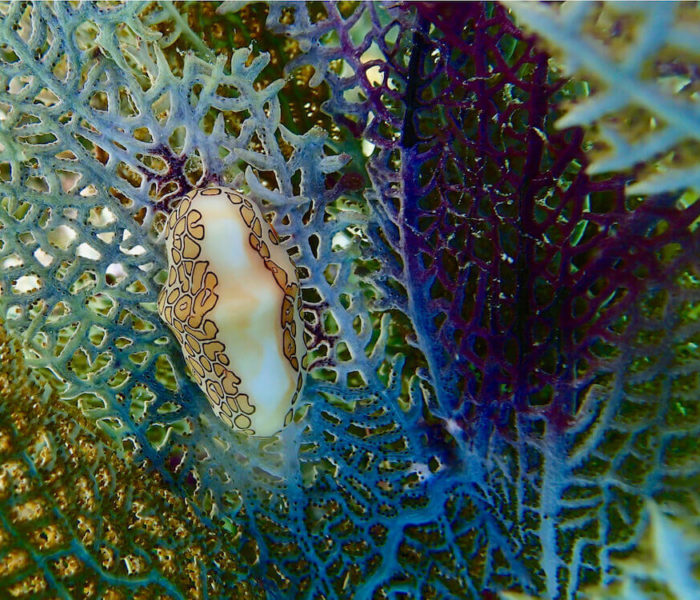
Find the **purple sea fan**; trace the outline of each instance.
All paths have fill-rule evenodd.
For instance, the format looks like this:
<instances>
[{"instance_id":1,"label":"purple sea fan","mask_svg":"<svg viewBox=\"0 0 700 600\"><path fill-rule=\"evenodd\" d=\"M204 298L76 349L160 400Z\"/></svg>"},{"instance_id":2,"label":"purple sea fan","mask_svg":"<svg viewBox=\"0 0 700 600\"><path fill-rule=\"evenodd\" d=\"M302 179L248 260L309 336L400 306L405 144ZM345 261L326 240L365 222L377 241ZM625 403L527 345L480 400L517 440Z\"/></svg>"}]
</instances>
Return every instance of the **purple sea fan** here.
<instances>
[{"instance_id":1,"label":"purple sea fan","mask_svg":"<svg viewBox=\"0 0 700 600\"><path fill-rule=\"evenodd\" d=\"M698 239L693 226L700 207L685 208L676 197L625 198L625 177L593 179L585 174L587 160L582 145L582 129L554 130L558 104L571 90L549 70L547 55L534 51L532 43L508 22L503 8L484 11L480 5L417 6L426 29L431 20L447 29L441 41L418 36L415 96L408 99L402 140L404 191L401 225L408 264L406 278L416 297L413 304L431 308L424 338L433 341L439 392L445 395L444 404L470 422L490 417L505 425L512 408L517 413L542 416L561 431L571 422L580 403L579 397L616 353L610 346L622 346L634 336L629 330L635 306L650 289L670 289L681 271L692 266ZM430 73L420 71L426 56L437 51L441 57ZM688 250L672 257L659 251L674 242Z\"/></svg>"},{"instance_id":2,"label":"purple sea fan","mask_svg":"<svg viewBox=\"0 0 700 600\"><path fill-rule=\"evenodd\" d=\"M563 79L551 59L514 25L504 6L475 3L413 3L386 15L374 4L348 18L329 8L327 19L305 29L303 11L296 15L301 37L336 29L339 47L314 46L294 64L313 63L318 71L330 60L341 56L355 76L328 79L333 94L326 106L344 123L349 116L375 148L366 165L373 186L365 194L373 209L366 260L381 256L381 269L371 280L385 291L379 306L409 315L415 349L425 357L426 367L415 373L428 393L418 427L439 458L452 464L433 489L476 498L498 524L476 538L492 549L480 584L472 579L474 593L498 581L495 556L505 544L529 567L522 572L511 563L509 574L551 597L574 597L587 582L609 580L612 556L631 549L644 525L643 497L663 498L695 472L687 435L698 430L697 419L686 421L697 393L697 293L700 207L693 192L637 197L624 193L631 174L588 176L583 128L555 129L561 103L585 92L585 85ZM347 32L363 17L370 23L369 33L353 44ZM666 509L695 513L690 500ZM359 102L348 102L348 90L357 90ZM371 67L381 69L381 78L366 76Z\"/></svg>"},{"instance_id":3,"label":"purple sea fan","mask_svg":"<svg viewBox=\"0 0 700 600\"><path fill-rule=\"evenodd\" d=\"M110 516L110 481L86 459L84 483L72 485L46 463L40 475L68 488L69 503L52 493L42 503L65 524L79 523L61 538L61 553L78 552L86 568L62 579L54 574L53 556L35 555L49 593L83 589L88 566L98 590L117 582L135 593L232 598L492 598L514 594L571 599L644 588L633 561L654 565L653 583L692 595L698 510L699 358L698 193L678 186L642 197L628 193L650 165L637 163L592 174L588 166L600 140L591 121L561 131L554 126L563 112L597 97L594 72L563 78L557 53L521 30L506 6L486 3L167 3L109 5L87 3L0 4L0 224L0 304L9 336L24 348L30 368L53 382L56 400L83 414L61 433L74 442L97 425L112 437L98 437L112 463L131 459L141 483L170 501L178 545L140 534L165 514L148 498L123 513L138 517L88 537L72 507L86 501L95 524ZM164 221L176 195L214 182L240 186L259 204L298 268L310 363L298 420L284 431L286 446L233 433L215 418L154 306L165 269ZM128 500L132 472L116 469L115 496ZM188 568L172 567L173 548L190 548ZM0 516L15 524L14 499L0 506ZM56 421L57 408L44 402L41 423ZM564 55L596 27L576 30ZM613 31L637 24L612 12ZM653 45L630 34L623 36L653 55ZM10 543L29 549L20 524ZM618 107L627 124L638 113ZM686 74L697 60L683 57Z\"/></svg>"}]
</instances>

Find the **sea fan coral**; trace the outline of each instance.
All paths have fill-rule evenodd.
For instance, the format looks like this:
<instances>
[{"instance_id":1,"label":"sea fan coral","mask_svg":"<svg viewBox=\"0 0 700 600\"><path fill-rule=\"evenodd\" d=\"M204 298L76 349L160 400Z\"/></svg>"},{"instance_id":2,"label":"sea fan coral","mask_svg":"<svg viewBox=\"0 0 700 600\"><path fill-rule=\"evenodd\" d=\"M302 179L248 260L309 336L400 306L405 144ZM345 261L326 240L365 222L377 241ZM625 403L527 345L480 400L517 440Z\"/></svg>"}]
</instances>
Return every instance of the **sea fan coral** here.
<instances>
[{"instance_id":1,"label":"sea fan coral","mask_svg":"<svg viewBox=\"0 0 700 600\"><path fill-rule=\"evenodd\" d=\"M0 588L36 596L282 598L494 598L501 593L579 599L640 585L637 575L620 567L644 550L651 529L658 558L677 537L674 522L697 526L699 477L700 207L690 158L659 173L659 153L682 152L694 129L679 130L677 121L649 125L656 103L640 112L608 74L625 68L615 53L598 62L589 22L573 27L575 10L605 21L609 33L635 31L619 52L642 58L625 72L639 86L664 85L644 70L650 63L682 71L688 82L675 90L675 105L692 121L697 49L687 42L679 59L668 54L653 14L686 31L698 20L696 7L600 8L506 6L492 3L32 3L0 3L0 316L4 319L2 421L9 447L4 451ZM258 202L298 268L309 373L295 420L276 440L253 440L218 422L182 357L177 341L157 315L156 298L166 278L165 226L176 197L214 183L233 187ZM646 123L606 157L598 143L621 123ZM697 592L689 541L678 590Z\"/></svg>"}]
</instances>

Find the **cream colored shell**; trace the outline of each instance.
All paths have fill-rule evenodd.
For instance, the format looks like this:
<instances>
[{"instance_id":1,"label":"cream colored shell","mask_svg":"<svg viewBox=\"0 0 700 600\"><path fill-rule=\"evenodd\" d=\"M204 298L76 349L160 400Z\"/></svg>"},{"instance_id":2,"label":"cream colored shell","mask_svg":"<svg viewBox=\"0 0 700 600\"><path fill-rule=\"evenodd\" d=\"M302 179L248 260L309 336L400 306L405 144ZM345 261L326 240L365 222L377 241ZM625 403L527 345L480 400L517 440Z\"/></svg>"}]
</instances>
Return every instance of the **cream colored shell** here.
<instances>
[{"instance_id":1,"label":"cream colored shell","mask_svg":"<svg viewBox=\"0 0 700 600\"><path fill-rule=\"evenodd\" d=\"M166 230L166 246L169 266L168 279L158 297L158 312L180 343L185 360L197 382L208 398L214 411L227 425L250 434L266 436L275 433L291 421L294 405L303 385L302 359L305 353L300 293L295 267L257 205L233 190L221 187L212 187L192 192L179 203L170 216Z\"/></svg>"}]
</instances>

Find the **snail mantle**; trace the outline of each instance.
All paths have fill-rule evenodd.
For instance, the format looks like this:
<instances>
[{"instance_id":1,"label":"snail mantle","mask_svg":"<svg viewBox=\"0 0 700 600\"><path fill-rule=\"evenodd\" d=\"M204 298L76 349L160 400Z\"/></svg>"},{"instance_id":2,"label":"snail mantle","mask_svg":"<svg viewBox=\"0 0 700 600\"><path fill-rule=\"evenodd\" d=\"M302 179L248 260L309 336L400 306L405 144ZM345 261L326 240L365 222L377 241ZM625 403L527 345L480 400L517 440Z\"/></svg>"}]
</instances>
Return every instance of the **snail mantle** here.
<instances>
[{"instance_id":1,"label":"snail mantle","mask_svg":"<svg viewBox=\"0 0 700 600\"><path fill-rule=\"evenodd\" d=\"M158 312L178 340L186 362L198 384L206 395L216 415L232 428L252 435L269 436L286 426L292 419L294 405L303 387L304 373L302 363L305 352L300 291L295 267L274 230L266 221L258 205L234 191L220 186L192 191L181 200L169 217L166 229L166 247L168 259L168 279L158 297Z\"/></svg>"}]
</instances>

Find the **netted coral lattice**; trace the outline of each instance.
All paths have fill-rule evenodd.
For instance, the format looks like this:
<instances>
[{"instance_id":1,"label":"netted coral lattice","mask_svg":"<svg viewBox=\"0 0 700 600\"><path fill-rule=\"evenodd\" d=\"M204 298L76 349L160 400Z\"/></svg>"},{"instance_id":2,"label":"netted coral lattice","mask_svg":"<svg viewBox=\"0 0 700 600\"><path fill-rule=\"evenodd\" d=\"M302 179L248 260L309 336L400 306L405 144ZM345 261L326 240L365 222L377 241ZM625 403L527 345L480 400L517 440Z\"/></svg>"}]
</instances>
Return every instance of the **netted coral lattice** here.
<instances>
[{"instance_id":1,"label":"netted coral lattice","mask_svg":"<svg viewBox=\"0 0 700 600\"><path fill-rule=\"evenodd\" d=\"M602 5L515 7L493 3L196 3L0 2L0 316L3 321L0 419L0 588L33 597L306 598L495 598L500 592L546 598L604 597L662 583L670 594L697 593L694 537L678 535L678 522L696 528L698 516L700 397L700 213L693 160L674 164L670 152L685 159L696 108L692 9L656 5L633 10ZM248 437L220 423L188 370L177 341L157 313L156 298L166 279L165 226L179 196L213 184L232 187L258 202L297 267L308 351L306 384L294 420L276 439ZM603 20L614 31L646 32L603 61L588 26L573 28L572 13ZM688 55L646 79L645 61L667 43L659 23L671 23ZM672 584L659 568L647 582L634 568L640 555L665 565L671 543L687 550ZM620 140L617 125L643 113L651 138ZM655 91L638 114L630 97L640 85ZM690 81L669 93L667 76L674 68ZM620 91L616 68L638 87ZM671 100L681 113L659 122ZM612 142L607 155L597 145L603 137ZM577 77L566 79L562 56ZM672 166L657 170L660 154Z\"/></svg>"}]
</instances>

